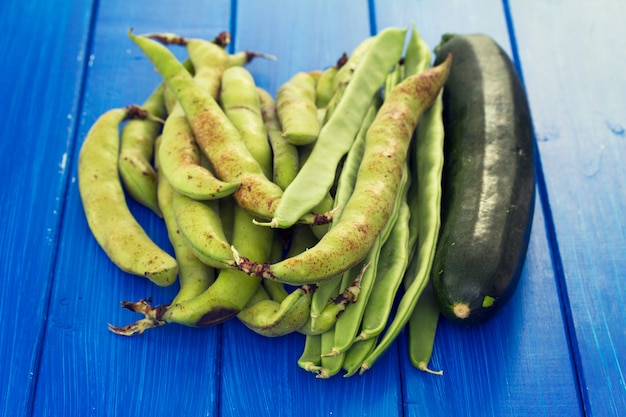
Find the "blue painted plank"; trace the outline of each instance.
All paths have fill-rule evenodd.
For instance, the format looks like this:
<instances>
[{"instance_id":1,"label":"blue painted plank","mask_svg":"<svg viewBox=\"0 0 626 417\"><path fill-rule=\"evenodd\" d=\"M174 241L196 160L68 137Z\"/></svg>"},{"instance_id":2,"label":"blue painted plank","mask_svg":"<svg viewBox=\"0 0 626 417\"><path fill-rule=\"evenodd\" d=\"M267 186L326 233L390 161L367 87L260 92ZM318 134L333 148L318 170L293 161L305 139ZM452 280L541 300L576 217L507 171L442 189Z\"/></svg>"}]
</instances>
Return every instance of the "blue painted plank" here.
<instances>
[{"instance_id":1,"label":"blue painted plank","mask_svg":"<svg viewBox=\"0 0 626 417\"><path fill-rule=\"evenodd\" d=\"M76 177L76 162L79 148L88 129L100 114L111 108L142 102L160 81L151 64L127 37L128 28L133 27L137 33L165 31L210 38L230 26L230 2L224 1L207 3L169 2L156 5L150 1L107 1L99 4L91 48L83 104L80 114L80 124L75 151L70 155L72 179L65 204L65 213L51 298L48 323L34 407L34 415L117 415L180 415L181 410L188 410L190 415L216 415L217 403L220 328L216 327L204 330L170 326L131 338L114 335L107 330L107 323L123 325L141 318L119 307L120 300L136 300L151 296L156 304L170 302L178 287L159 288L143 278L128 275L117 269L97 245L87 226L78 191ZM171 251L163 222L146 209L130 202L131 210L157 243ZM175 53L184 56L184 49L178 48Z\"/></svg>"},{"instance_id":2,"label":"blue painted plank","mask_svg":"<svg viewBox=\"0 0 626 417\"><path fill-rule=\"evenodd\" d=\"M626 63L617 56L626 46L626 31L621 18L626 12L626 5L618 0L591 3L586 1L528 2L510 1L511 11L523 73L535 116L535 126L554 229L555 242L558 246L561 261L559 278L567 299L573 333L577 347L576 356L586 412L590 415L615 416L622 415L626 409L626 318L621 310L626 300L626 260L624 256L626 245L626 159L624 100Z\"/></svg>"},{"instance_id":3,"label":"blue painted plank","mask_svg":"<svg viewBox=\"0 0 626 417\"><path fill-rule=\"evenodd\" d=\"M0 309L3 319L0 348L0 416L28 416L32 405L55 256L64 194L68 175L68 168L84 66L91 14L91 1L61 1L3 2L0 23L5 33L0 39L1 72L0 85L0 106L3 112L3 122L0 126L0 176L3 180L0 208L0 269L3 281L0 293Z\"/></svg>"},{"instance_id":4,"label":"blue painted plank","mask_svg":"<svg viewBox=\"0 0 626 417\"><path fill-rule=\"evenodd\" d=\"M222 365L221 416L238 416L250 414L252 409L255 416L305 416L322 415L345 416L393 416L402 414L399 367L396 356L390 355L362 377L342 378L342 373L328 380L321 380L299 368L297 362L304 346L304 338L300 333L271 339L254 334L237 321L225 323L222 338ZM343 52L350 53L357 44L370 35L369 10L367 1L341 2L328 1L305 2L292 2L282 1L260 2L238 0L237 29L234 35L236 49L251 49L276 55L277 62L253 61L249 67L258 85L275 94L280 85L297 72L322 69L333 64ZM349 25L344 19L350 15Z\"/></svg>"}]
</instances>

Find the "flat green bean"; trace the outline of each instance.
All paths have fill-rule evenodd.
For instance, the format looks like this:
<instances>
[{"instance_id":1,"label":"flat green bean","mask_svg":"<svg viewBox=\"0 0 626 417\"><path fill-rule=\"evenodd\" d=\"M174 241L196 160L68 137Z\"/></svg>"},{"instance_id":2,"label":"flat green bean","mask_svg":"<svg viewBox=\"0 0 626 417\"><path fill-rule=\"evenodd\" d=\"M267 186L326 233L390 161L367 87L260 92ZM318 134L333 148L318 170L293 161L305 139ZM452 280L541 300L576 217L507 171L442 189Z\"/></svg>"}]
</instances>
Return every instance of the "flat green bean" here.
<instances>
[{"instance_id":1,"label":"flat green bean","mask_svg":"<svg viewBox=\"0 0 626 417\"><path fill-rule=\"evenodd\" d=\"M429 280L423 290L417 302L409 319L408 327L409 337L409 357L412 364L417 368L423 371L438 375L444 374L442 370L436 371L432 370L428 367L432 355L440 313L439 308L436 302L430 280Z\"/></svg>"},{"instance_id":2,"label":"flat green bean","mask_svg":"<svg viewBox=\"0 0 626 417\"><path fill-rule=\"evenodd\" d=\"M276 208L270 224L273 227L290 227L319 203L329 191L335 179L335 172L340 160L349 150L373 98L383 83L388 70L399 61L402 52L406 30L402 29L389 28L382 31L375 37L360 63L355 69L350 82L333 115L322 128L311 154L302 167L294 180L285 191Z\"/></svg>"},{"instance_id":3,"label":"flat green bean","mask_svg":"<svg viewBox=\"0 0 626 417\"><path fill-rule=\"evenodd\" d=\"M308 372L312 372L317 374L321 371L321 335L307 335L305 339L305 345L302 353L297 362L299 367Z\"/></svg>"},{"instance_id":4,"label":"flat green bean","mask_svg":"<svg viewBox=\"0 0 626 417\"><path fill-rule=\"evenodd\" d=\"M205 264L198 259L180 232L172 205L175 192L173 188L165 176L160 168L160 161L158 157L158 150L162 138L158 138L155 142L155 164L157 175L157 193L158 203L162 213L168 233L168 236L174 250L175 257L179 266L178 271L179 290L172 303L177 303L194 297L206 290L215 279L215 273L214 269Z\"/></svg>"}]
</instances>

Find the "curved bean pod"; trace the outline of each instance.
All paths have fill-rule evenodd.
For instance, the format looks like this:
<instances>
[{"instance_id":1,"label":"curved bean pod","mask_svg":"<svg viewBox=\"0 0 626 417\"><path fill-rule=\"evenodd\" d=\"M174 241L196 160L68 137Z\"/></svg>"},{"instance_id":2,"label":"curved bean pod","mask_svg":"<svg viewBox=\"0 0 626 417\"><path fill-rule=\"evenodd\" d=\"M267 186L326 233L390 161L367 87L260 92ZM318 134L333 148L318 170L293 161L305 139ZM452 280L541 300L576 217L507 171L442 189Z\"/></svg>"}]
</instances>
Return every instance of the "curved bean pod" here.
<instances>
[{"instance_id":1,"label":"curved bean pod","mask_svg":"<svg viewBox=\"0 0 626 417\"><path fill-rule=\"evenodd\" d=\"M229 268L232 264L233 258L229 243L226 239L219 214L218 202L214 200L206 202L193 199L176 192L172 200L172 207L180 233L192 249L195 255L205 264L218 269Z\"/></svg>"},{"instance_id":2,"label":"curved bean pod","mask_svg":"<svg viewBox=\"0 0 626 417\"><path fill-rule=\"evenodd\" d=\"M194 297L206 290L215 279L215 270L199 260L180 232L172 205L175 192L173 188L161 170L158 150L161 143L161 137L155 141L155 164L157 175L157 193L158 203L162 213L168 233L168 236L174 250L175 256L178 263L178 279L180 286L179 291L171 303L177 303Z\"/></svg>"},{"instance_id":3,"label":"curved bean pod","mask_svg":"<svg viewBox=\"0 0 626 417\"><path fill-rule=\"evenodd\" d=\"M242 139L251 154L259 164L267 178L272 178L272 153L261 111L261 105L255 82L249 71L243 67L235 66L226 69L222 75L221 84L220 101L226 115L231 122L239 131Z\"/></svg>"},{"instance_id":4,"label":"curved bean pod","mask_svg":"<svg viewBox=\"0 0 626 417\"><path fill-rule=\"evenodd\" d=\"M428 373L439 375L443 374L442 370L437 371L431 370L428 366L432 355L438 323L440 315L440 311L435 299L432 284L429 280L423 290L417 302L409 319L408 329L409 335L409 357L412 364L417 368Z\"/></svg>"},{"instance_id":5,"label":"curved bean pod","mask_svg":"<svg viewBox=\"0 0 626 417\"><path fill-rule=\"evenodd\" d=\"M114 264L124 271L136 275L144 276L160 286L167 286L175 281L178 271L178 266L176 260L153 242L136 220L128 208L118 173L119 142L120 140L119 127L124 120L141 115L145 116L145 112L135 106L124 108L111 109L100 116L89 130L80 151L78 162L78 186L88 224L96 240Z\"/></svg>"},{"instance_id":6,"label":"curved bean pod","mask_svg":"<svg viewBox=\"0 0 626 417\"><path fill-rule=\"evenodd\" d=\"M244 325L258 334L268 337L273 337L282 336L297 331L306 321L309 315L309 308L312 294L315 289L315 285L306 285L296 289L290 294L280 303L270 299L261 300L242 310L237 316Z\"/></svg>"},{"instance_id":7,"label":"curved bean pod","mask_svg":"<svg viewBox=\"0 0 626 417\"><path fill-rule=\"evenodd\" d=\"M239 204L255 216L267 219L272 219L276 207L283 194L282 189L265 176L259 164L249 152L238 131L228 119L218 104L209 93L197 87L197 84L172 53L164 46L148 38L135 35L129 30L129 37L137 44L156 67L165 81L176 95L183 108L200 147L210 160L219 178L226 182L239 183L240 186L234 195ZM305 221L316 222L315 216L303 216ZM192 61L197 72L196 61Z\"/></svg>"},{"instance_id":8,"label":"curved bean pod","mask_svg":"<svg viewBox=\"0 0 626 417\"><path fill-rule=\"evenodd\" d=\"M357 373L360 369L361 365L366 357L372 352L376 345L377 341L377 336L372 338L354 343L346 353L343 364L343 368L346 373L342 376L349 377Z\"/></svg>"},{"instance_id":9,"label":"curved bean pod","mask_svg":"<svg viewBox=\"0 0 626 417\"><path fill-rule=\"evenodd\" d=\"M407 152L413 132L421 115L432 103L438 95L448 75L452 59L450 55L442 64L406 79L396 86L382 105L367 134L366 146L353 193L339 220L314 247L301 254L273 264L260 264L235 256L237 267L245 272L286 283L298 285L321 282L347 270L364 258L391 216L403 175Z\"/></svg>"},{"instance_id":10,"label":"curved bean pod","mask_svg":"<svg viewBox=\"0 0 626 417\"><path fill-rule=\"evenodd\" d=\"M144 314L144 318L128 325L119 327L110 325L109 330L117 334L129 336L142 333L148 329L162 326L168 323L175 323L191 327L204 327L221 323L237 315L248 303L256 293L260 282L260 278L248 276L235 269L221 269L215 281L205 291L194 297L167 305L150 306L146 300L141 300L137 302L123 302L122 306L132 311ZM248 255L256 259L262 260L269 256L272 240L273 230L268 228L260 228L253 225L249 216L240 206L235 205L235 227L233 233L233 242L242 247Z\"/></svg>"},{"instance_id":11,"label":"curved bean pod","mask_svg":"<svg viewBox=\"0 0 626 417\"><path fill-rule=\"evenodd\" d=\"M194 136L186 117L180 105L175 105L173 110L167 118L163 129L162 142L159 151L159 157L161 161L161 169L173 188L180 193L197 200L207 200L221 198L232 194L239 188L239 183L229 183L218 179L206 168L201 163L201 155Z\"/></svg>"},{"instance_id":12,"label":"curved bean pod","mask_svg":"<svg viewBox=\"0 0 626 417\"><path fill-rule=\"evenodd\" d=\"M161 131L162 127L162 122L150 118L129 120L122 129L121 135L120 152L118 160L119 173L123 184L127 192L134 200L153 211L157 216L163 217L157 201L157 175L152 165L154 150L154 141ZM163 87L161 83L143 103L142 108L158 119L165 119L166 113L163 96Z\"/></svg>"},{"instance_id":13,"label":"curved bean pod","mask_svg":"<svg viewBox=\"0 0 626 417\"><path fill-rule=\"evenodd\" d=\"M275 101L267 91L261 88L257 88L258 93L261 106L261 113L272 150L273 160L273 164L272 171L273 175L272 180L283 190L291 183L297 174L299 167L299 160L298 151L296 147L285 140L282 135L282 128L279 121L276 108Z\"/></svg>"},{"instance_id":14,"label":"curved bean pod","mask_svg":"<svg viewBox=\"0 0 626 417\"><path fill-rule=\"evenodd\" d=\"M429 279L434 257L440 225L441 185L441 178L443 166L443 146L444 134L442 118L442 99L440 93L430 109L426 113L423 121L418 128L417 135L417 140L412 154L413 164L416 168L418 181L415 196L418 205L411 209L419 216L417 239L417 251L413 256L418 258L414 276L410 278L410 284L406 287L397 309L396 314L374 351L366 358L361 367L362 373L371 367L393 342L408 321L419 297ZM451 61L449 56L446 61Z\"/></svg>"},{"instance_id":15,"label":"curved bean pod","mask_svg":"<svg viewBox=\"0 0 626 417\"><path fill-rule=\"evenodd\" d=\"M288 80L278 89L276 101L278 116L283 130L283 137L290 143L297 145L306 145L315 141L319 135L320 129L320 125L317 114L316 99L316 83L314 78L310 73L304 72L298 72Z\"/></svg>"},{"instance_id":16,"label":"curved bean pod","mask_svg":"<svg viewBox=\"0 0 626 417\"><path fill-rule=\"evenodd\" d=\"M298 366L308 372L312 372L316 374L320 373L321 365L321 335L307 335L305 339L305 345L302 353L297 362Z\"/></svg>"},{"instance_id":17,"label":"curved bean pod","mask_svg":"<svg viewBox=\"0 0 626 417\"><path fill-rule=\"evenodd\" d=\"M174 322L190 326L202 327L218 324L238 314L247 304L259 287L260 281L259 277L250 277L235 269L228 268L220 270L215 281L206 291L194 298L178 304L172 304L157 318L166 322ZM233 243L242 249L248 256L262 261L269 258L274 235L273 230L266 228L259 228L252 223L250 215L238 205L234 205L235 213L233 236Z\"/></svg>"},{"instance_id":18,"label":"curved bean pod","mask_svg":"<svg viewBox=\"0 0 626 417\"><path fill-rule=\"evenodd\" d=\"M387 28L378 34L367 49L360 63L355 69L350 82L333 115L322 128L311 154L300 170L295 179L285 191L276 208L270 224L274 227L289 227L319 203L330 189L335 179L336 168L340 160L348 151L361 125L361 121L368 109L372 99L382 84L389 69L398 62L402 53L406 29Z\"/></svg>"}]
</instances>

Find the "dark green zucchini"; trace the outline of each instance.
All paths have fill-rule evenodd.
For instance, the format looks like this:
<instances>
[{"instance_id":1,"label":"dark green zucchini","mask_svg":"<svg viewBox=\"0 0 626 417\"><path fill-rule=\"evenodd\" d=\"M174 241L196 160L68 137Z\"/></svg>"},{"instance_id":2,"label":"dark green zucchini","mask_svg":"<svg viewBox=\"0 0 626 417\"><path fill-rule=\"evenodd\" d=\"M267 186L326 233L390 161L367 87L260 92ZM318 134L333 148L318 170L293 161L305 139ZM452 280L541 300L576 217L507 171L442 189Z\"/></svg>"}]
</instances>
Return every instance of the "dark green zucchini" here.
<instances>
[{"instance_id":1,"label":"dark green zucchini","mask_svg":"<svg viewBox=\"0 0 626 417\"><path fill-rule=\"evenodd\" d=\"M442 184L442 223L432 273L432 282L438 304L443 315L457 324L472 325L482 323L494 315L510 298L518 284L526 255L533 215L535 191L533 139L532 121L526 94L509 56L489 36L477 35L445 35L436 50L438 64L450 53L454 56L451 71L443 92L443 117L445 130L444 165Z\"/></svg>"}]
</instances>

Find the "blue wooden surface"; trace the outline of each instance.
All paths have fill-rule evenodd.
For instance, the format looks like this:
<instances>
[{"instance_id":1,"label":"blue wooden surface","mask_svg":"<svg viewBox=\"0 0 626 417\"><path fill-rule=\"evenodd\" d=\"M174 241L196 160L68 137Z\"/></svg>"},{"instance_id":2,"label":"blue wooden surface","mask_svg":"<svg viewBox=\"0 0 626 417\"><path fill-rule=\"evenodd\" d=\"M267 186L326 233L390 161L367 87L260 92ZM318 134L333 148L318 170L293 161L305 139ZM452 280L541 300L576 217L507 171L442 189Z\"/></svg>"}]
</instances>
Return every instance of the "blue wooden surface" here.
<instances>
[{"instance_id":1,"label":"blue wooden surface","mask_svg":"<svg viewBox=\"0 0 626 417\"><path fill-rule=\"evenodd\" d=\"M626 318L622 311L626 298L626 186L624 162L626 154L625 83L626 64L620 55L626 45L625 5L618 0L592 1L489 0L315 1L310 2L227 0L200 2L36 0L29 2L7 1L0 6L0 69L0 107L5 112L0 131L0 176L3 180L0 208L0 271L4 283L0 296L0 416L198 415L231 416L558 415L619 416L626 410ZM118 307L120 300L152 296L157 303L170 301L177 288L160 288L116 269L93 240L86 224L76 184L76 153L90 125L106 109L144 100L160 78L125 34L130 26L138 32L165 31L208 38L225 29L233 33L233 50L251 49L278 55L278 62L256 61L249 66L259 85L273 93L294 71L324 68L368 35L388 26L405 26L414 24L432 47L444 32L485 32L494 38L515 58L528 91L539 153L538 196L531 242L521 284L511 302L494 321L475 329L463 329L441 322L431 367L445 370L442 377L416 371L408 362L404 334L372 370L360 377L318 380L295 365L305 340L298 334L271 339L256 335L234 320L210 329L193 329L171 325L131 338L113 336L106 323L124 324L138 317ZM149 211L131 202L131 209L157 242L169 248L163 224Z\"/></svg>"}]
</instances>

